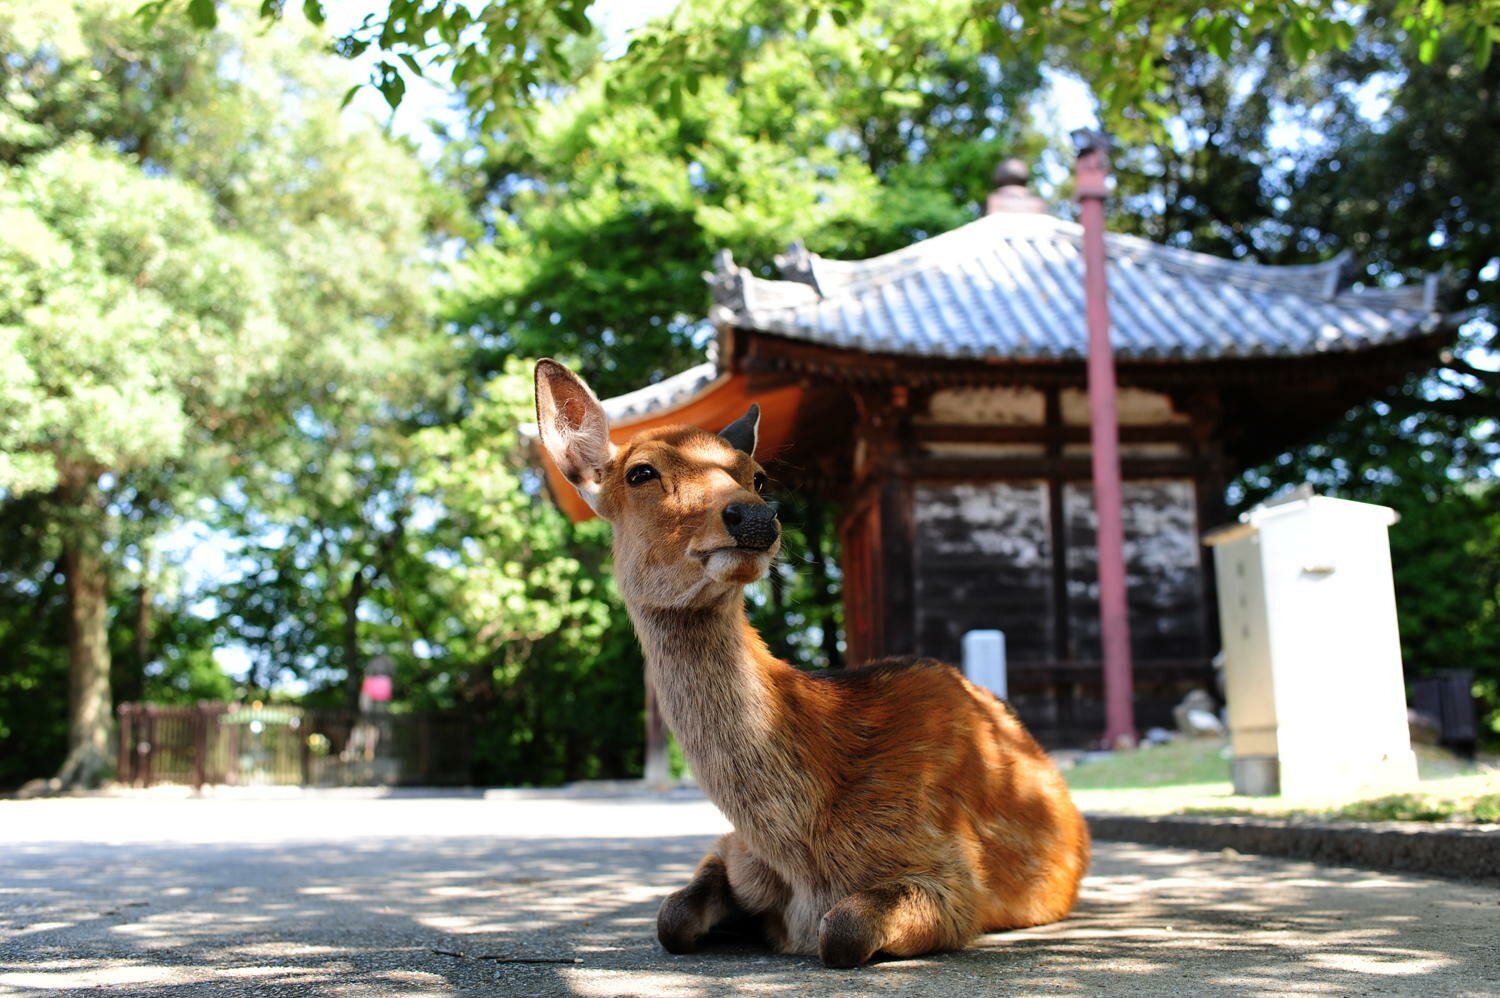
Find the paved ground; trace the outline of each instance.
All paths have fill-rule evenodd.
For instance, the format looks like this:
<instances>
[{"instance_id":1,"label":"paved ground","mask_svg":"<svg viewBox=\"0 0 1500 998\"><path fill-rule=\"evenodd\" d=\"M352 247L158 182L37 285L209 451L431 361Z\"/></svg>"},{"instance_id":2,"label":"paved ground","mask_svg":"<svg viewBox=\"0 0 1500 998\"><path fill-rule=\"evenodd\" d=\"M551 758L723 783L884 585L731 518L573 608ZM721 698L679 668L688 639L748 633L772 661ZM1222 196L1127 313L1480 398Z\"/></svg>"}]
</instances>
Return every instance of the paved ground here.
<instances>
[{"instance_id":1,"label":"paved ground","mask_svg":"<svg viewBox=\"0 0 1500 998\"><path fill-rule=\"evenodd\" d=\"M986 937L964 952L843 972L727 942L699 956L670 957L654 941L654 914L660 898L682 882L724 821L701 800L581 799L508 792L489 796L376 798L366 795L0 801L0 996L73 992L140 995L766 995L1213 994L1331 994L1500 995L1500 889L1418 877L1152 846L1101 842L1076 915L1055 926Z\"/></svg>"}]
</instances>

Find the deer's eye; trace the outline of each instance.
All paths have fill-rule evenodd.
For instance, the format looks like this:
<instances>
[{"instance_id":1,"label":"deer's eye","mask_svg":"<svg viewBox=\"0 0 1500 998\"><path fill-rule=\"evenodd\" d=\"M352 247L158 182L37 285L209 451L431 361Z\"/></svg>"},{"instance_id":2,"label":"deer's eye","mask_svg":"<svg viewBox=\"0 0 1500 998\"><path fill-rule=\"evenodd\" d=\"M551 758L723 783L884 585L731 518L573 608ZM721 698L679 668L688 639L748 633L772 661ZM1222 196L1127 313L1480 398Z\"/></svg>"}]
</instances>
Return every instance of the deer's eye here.
<instances>
[{"instance_id":1,"label":"deer's eye","mask_svg":"<svg viewBox=\"0 0 1500 998\"><path fill-rule=\"evenodd\" d=\"M753 483L754 490L759 494L763 493L767 483L767 478L765 474L757 472L754 476Z\"/></svg>"},{"instance_id":2,"label":"deer's eye","mask_svg":"<svg viewBox=\"0 0 1500 998\"><path fill-rule=\"evenodd\" d=\"M633 487L660 478L659 471L649 464L641 464L628 469L625 478L626 484Z\"/></svg>"}]
</instances>

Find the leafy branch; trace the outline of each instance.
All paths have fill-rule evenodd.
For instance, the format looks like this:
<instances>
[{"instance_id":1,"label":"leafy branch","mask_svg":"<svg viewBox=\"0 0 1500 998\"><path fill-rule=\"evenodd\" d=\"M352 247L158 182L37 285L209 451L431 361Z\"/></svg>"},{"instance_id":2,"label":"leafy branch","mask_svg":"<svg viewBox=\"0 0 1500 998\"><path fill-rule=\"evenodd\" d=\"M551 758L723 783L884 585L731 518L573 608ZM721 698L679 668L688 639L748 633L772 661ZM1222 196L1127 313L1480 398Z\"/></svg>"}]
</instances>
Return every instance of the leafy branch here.
<instances>
[{"instance_id":1,"label":"leafy branch","mask_svg":"<svg viewBox=\"0 0 1500 998\"><path fill-rule=\"evenodd\" d=\"M1253 48L1267 34L1277 38L1295 61L1349 48L1368 9L1338 0L975 0L968 0L967 19L980 29L987 50L1002 62L1058 54L1094 88L1105 125L1126 134L1155 133L1176 111L1170 86L1171 64L1187 50L1206 51L1224 60ZM598 36L590 11L594 0L503 0L474 10L460 0L391 0L385 10L368 14L356 27L330 40L335 52L352 59L373 49L387 56L374 64L369 82L393 109L404 100L407 76L445 80L463 94L473 120L485 129L517 126L553 85L575 83L585 67L573 55L569 44ZM667 108L680 109L708 77L733 77L748 45L788 23L785 0L739 0L734 9L706 20L675 13L635 30L622 59L649 87L649 98ZM1457 37L1480 68L1487 66L1500 33L1500 0L1395 0L1390 16L1416 44L1423 64L1438 60L1444 39ZM800 31L810 34L824 18L842 26L867 15L869 0L803 0ZM213 29L225 0L151 0L139 9L149 20L177 10L199 28ZM325 27L328 13L322 0L304 0L299 9L310 24ZM273 22L286 16L286 0L261 0L259 15ZM738 26L729 46L716 24ZM921 60L922 52L909 52L903 58Z\"/></svg>"}]
</instances>

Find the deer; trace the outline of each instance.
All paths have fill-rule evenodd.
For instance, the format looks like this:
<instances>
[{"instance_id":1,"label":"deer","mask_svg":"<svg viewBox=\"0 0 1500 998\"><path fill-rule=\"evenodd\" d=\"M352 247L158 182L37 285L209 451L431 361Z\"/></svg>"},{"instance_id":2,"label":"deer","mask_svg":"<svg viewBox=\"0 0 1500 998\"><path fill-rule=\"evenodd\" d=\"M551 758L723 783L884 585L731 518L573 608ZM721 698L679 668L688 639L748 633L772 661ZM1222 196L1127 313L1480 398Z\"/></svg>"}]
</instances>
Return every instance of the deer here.
<instances>
[{"instance_id":1,"label":"deer","mask_svg":"<svg viewBox=\"0 0 1500 998\"><path fill-rule=\"evenodd\" d=\"M1073 908L1090 859L1090 834L1057 768L1007 704L945 663L929 658L883 659L863 667L807 672L775 657L748 620L744 589L767 574L781 547L781 524L765 497L766 471L755 459L760 413L758 405L717 433L683 425L648 429L619 445L612 443L607 413L586 383L558 361L543 358L534 367L538 433L544 451L593 511L611 524L616 585L643 648L647 678L699 786L733 826L702 859L687 885L664 898L657 919L658 941L671 954L691 953L717 928L755 923L776 952L819 957L827 967L854 968L876 957L903 958L962 948L980 934L1042 925L1063 919Z\"/></svg>"}]
</instances>

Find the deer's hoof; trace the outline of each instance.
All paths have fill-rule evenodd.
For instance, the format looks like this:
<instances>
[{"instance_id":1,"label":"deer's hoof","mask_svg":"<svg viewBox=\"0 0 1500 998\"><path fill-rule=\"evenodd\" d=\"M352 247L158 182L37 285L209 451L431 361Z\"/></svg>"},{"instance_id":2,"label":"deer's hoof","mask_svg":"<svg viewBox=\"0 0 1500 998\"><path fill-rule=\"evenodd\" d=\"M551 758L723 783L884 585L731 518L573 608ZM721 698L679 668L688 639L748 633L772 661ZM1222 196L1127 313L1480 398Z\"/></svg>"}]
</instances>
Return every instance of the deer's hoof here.
<instances>
[{"instance_id":1,"label":"deer's hoof","mask_svg":"<svg viewBox=\"0 0 1500 998\"><path fill-rule=\"evenodd\" d=\"M688 895L690 889L684 889L667 897L659 908L657 929L659 942L669 953L682 954L693 952L702 934L702 912Z\"/></svg>"},{"instance_id":2,"label":"deer's hoof","mask_svg":"<svg viewBox=\"0 0 1500 998\"><path fill-rule=\"evenodd\" d=\"M830 910L821 920L819 934L819 954L823 963L830 968L847 968L863 965L874 955L880 943L870 922L851 907L840 905Z\"/></svg>"}]
</instances>

